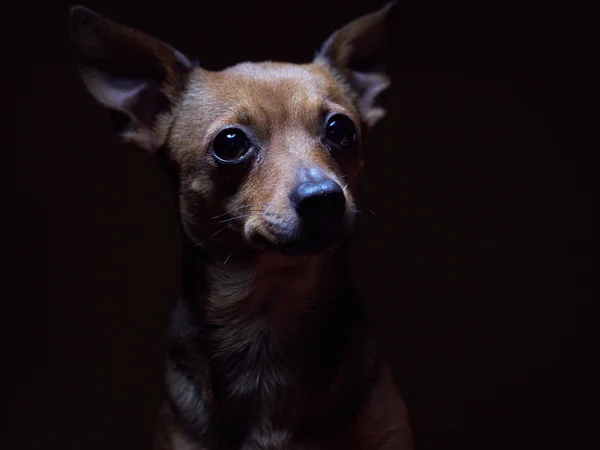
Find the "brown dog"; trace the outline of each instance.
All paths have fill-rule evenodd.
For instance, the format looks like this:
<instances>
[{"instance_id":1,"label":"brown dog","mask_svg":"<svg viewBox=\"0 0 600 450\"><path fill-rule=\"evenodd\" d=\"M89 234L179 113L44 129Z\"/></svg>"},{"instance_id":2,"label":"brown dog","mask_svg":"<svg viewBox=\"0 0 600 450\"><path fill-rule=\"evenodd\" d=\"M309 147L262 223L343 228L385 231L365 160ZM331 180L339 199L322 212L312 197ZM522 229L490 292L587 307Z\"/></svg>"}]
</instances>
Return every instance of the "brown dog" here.
<instances>
[{"instance_id":1,"label":"brown dog","mask_svg":"<svg viewBox=\"0 0 600 450\"><path fill-rule=\"evenodd\" d=\"M184 259L182 296L174 310L169 334L166 379L169 400L162 413L156 448L173 450L236 449L408 449L412 447L406 410L393 384L387 365L375 346L363 303L358 299L349 279L343 253L354 225L356 178L362 166L360 151L365 132L386 113L375 101L390 82L383 71L393 3L336 31L323 45L312 63L299 65L269 62L239 64L219 72L206 71L163 42L110 21L83 7L71 8L71 35L81 77L93 97L110 111L116 132L122 139L156 154L176 184Z\"/></svg>"}]
</instances>

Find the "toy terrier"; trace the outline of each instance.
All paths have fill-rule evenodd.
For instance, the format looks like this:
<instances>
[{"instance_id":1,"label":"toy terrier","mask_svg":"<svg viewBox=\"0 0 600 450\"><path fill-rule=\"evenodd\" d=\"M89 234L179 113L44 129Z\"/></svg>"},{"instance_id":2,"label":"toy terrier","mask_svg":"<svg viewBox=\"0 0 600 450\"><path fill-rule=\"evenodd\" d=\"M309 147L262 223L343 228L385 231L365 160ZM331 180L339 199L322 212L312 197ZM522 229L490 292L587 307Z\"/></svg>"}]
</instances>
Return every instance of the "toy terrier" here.
<instances>
[{"instance_id":1,"label":"toy terrier","mask_svg":"<svg viewBox=\"0 0 600 450\"><path fill-rule=\"evenodd\" d=\"M174 184L182 242L182 289L170 321L165 373L167 400L161 411L154 445L156 450L322 450L326 449L409 450L412 446L407 411L393 383L385 358L377 348L366 308L350 281L346 252L355 225L357 178L362 167L361 150L366 134L386 113L379 96L391 83L386 68L395 3L389 3L379 10L352 21L326 39L311 63L244 62L220 71L210 71L158 39L116 23L79 5L70 9L70 37L79 74L92 97L109 111L114 131L124 141L154 154Z\"/></svg>"}]
</instances>

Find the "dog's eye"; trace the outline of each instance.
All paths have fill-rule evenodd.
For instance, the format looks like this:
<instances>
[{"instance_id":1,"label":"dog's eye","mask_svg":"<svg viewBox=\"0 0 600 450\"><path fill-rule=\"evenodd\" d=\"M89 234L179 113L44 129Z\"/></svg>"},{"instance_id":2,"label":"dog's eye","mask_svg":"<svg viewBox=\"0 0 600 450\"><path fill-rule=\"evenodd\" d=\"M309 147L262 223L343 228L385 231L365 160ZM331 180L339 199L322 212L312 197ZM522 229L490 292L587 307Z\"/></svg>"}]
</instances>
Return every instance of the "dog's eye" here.
<instances>
[{"instance_id":1,"label":"dog's eye","mask_svg":"<svg viewBox=\"0 0 600 450\"><path fill-rule=\"evenodd\" d=\"M221 162L228 163L236 162L245 155L250 148L250 141L244 132L236 128L230 128L222 131L214 138L212 149L217 160Z\"/></svg>"},{"instance_id":2,"label":"dog's eye","mask_svg":"<svg viewBox=\"0 0 600 450\"><path fill-rule=\"evenodd\" d=\"M347 116L340 114L336 114L329 119L326 126L326 138L334 145L341 148L347 148L354 144L356 137L356 128L352 120Z\"/></svg>"}]
</instances>

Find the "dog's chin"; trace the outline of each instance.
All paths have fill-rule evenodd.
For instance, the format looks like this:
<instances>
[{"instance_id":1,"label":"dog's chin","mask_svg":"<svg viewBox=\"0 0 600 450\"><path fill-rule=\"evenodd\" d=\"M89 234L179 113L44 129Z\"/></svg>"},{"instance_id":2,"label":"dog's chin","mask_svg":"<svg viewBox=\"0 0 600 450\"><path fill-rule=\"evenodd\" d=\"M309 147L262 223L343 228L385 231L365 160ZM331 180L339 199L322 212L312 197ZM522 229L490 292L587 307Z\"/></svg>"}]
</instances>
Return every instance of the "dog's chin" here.
<instances>
[{"instance_id":1,"label":"dog's chin","mask_svg":"<svg viewBox=\"0 0 600 450\"><path fill-rule=\"evenodd\" d=\"M297 258L303 258L329 252L334 252L345 240L348 237L346 233L339 233L327 235L312 236L304 235L283 238L277 237L268 237L260 233L253 233L249 240L254 247L263 252L274 252Z\"/></svg>"}]
</instances>

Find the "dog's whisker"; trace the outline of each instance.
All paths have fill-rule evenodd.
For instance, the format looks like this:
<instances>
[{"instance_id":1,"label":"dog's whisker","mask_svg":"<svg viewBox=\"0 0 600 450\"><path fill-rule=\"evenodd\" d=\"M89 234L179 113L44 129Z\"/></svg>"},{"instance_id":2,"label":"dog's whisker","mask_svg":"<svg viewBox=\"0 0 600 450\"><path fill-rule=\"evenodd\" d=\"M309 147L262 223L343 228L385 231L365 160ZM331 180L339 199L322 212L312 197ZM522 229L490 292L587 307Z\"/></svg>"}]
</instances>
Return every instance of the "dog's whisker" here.
<instances>
[{"instance_id":1,"label":"dog's whisker","mask_svg":"<svg viewBox=\"0 0 600 450\"><path fill-rule=\"evenodd\" d=\"M264 207L267 205L264 203L256 203L258 204L253 204L243 205L238 208L256 207Z\"/></svg>"},{"instance_id":2,"label":"dog's whisker","mask_svg":"<svg viewBox=\"0 0 600 450\"><path fill-rule=\"evenodd\" d=\"M211 220L213 220L227 215L229 213L227 212L223 213L209 218Z\"/></svg>"},{"instance_id":3,"label":"dog's whisker","mask_svg":"<svg viewBox=\"0 0 600 450\"><path fill-rule=\"evenodd\" d=\"M217 223L224 223L228 222L242 218L248 217L256 215L260 215L262 214L251 213L250 214L246 214L240 215L226 219L220 221Z\"/></svg>"},{"instance_id":4,"label":"dog's whisker","mask_svg":"<svg viewBox=\"0 0 600 450\"><path fill-rule=\"evenodd\" d=\"M265 204L252 204L248 205L243 205L236 208L233 212L242 212L244 209L254 207L260 207L264 208ZM223 213L209 218L212 219L216 219L227 215L231 213L229 212L225 212ZM255 212L259 212L263 210L255 210Z\"/></svg>"},{"instance_id":5,"label":"dog's whisker","mask_svg":"<svg viewBox=\"0 0 600 450\"><path fill-rule=\"evenodd\" d=\"M223 227L212 234L203 240L194 245L194 247L197 247L203 244L207 241L221 232L228 228L228 226L225 226Z\"/></svg>"},{"instance_id":6,"label":"dog's whisker","mask_svg":"<svg viewBox=\"0 0 600 450\"><path fill-rule=\"evenodd\" d=\"M198 243L193 246L195 247L201 245L224 230L228 228L228 224L222 228L218 230L203 240ZM254 215L258 215L255 213L251 213L253 214L247 214L241 215L223 220L218 222L219 223L226 223L240 218L253 216Z\"/></svg>"},{"instance_id":7,"label":"dog's whisker","mask_svg":"<svg viewBox=\"0 0 600 450\"><path fill-rule=\"evenodd\" d=\"M234 248L224 261L223 263L224 265L227 264L227 263L237 248Z\"/></svg>"},{"instance_id":8,"label":"dog's whisker","mask_svg":"<svg viewBox=\"0 0 600 450\"><path fill-rule=\"evenodd\" d=\"M241 205L235 208L235 211L239 211L247 208L258 207L264 208L267 205L265 204L249 204L245 205Z\"/></svg>"},{"instance_id":9,"label":"dog's whisker","mask_svg":"<svg viewBox=\"0 0 600 450\"><path fill-rule=\"evenodd\" d=\"M208 218L209 221L210 220L214 220L227 215L230 213L224 213L222 214ZM246 210L246 211L248 214L253 213L261 213L264 211L260 210ZM239 217L243 217L241 216L236 216ZM203 220L207 220L208 219L203 219ZM231 219L227 219L225 220L229 220Z\"/></svg>"}]
</instances>

